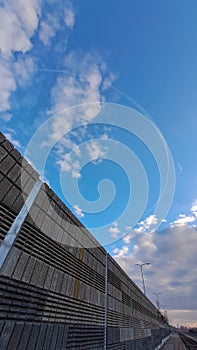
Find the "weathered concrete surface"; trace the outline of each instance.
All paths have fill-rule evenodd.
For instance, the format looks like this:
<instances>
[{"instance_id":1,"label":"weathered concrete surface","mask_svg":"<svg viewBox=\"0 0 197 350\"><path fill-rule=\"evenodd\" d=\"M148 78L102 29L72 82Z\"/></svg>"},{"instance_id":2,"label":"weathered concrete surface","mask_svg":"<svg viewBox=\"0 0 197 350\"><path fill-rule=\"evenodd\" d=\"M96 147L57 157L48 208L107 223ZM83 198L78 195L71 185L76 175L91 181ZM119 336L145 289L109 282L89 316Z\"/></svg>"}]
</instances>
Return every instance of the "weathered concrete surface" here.
<instances>
[{"instance_id":1,"label":"weathered concrete surface","mask_svg":"<svg viewBox=\"0 0 197 350\"><path fill-rule=\"evenodd\" d=\"M179 336L177 335L179 334L172 334L164 345L161 349L162 350L186 350L186 349Z\"/></svg>"},{"instance_id":2,"label":"weathered concrete surface","mask_svg":"<svg viewBox=\"0 0 197 350\"><path fill-rule=\"evenodd\" d=\"M0 317L0 350L67 349L81 349L100 350L104 348L106 252L95 239L46 184L42 185L28 215L22 225L3 265L0 272L0 296L1 300ZM117 349L154 350L168 334L168 328L162 316L155 307L145 296L114 260L111 256L108 257L107 280L108 291L107 298L107 349ZM38 179L38 174L0 133L0 240L2 242ZM21 168L23 172L23 190L21 186Z\"/></svg>"}]
</instances>

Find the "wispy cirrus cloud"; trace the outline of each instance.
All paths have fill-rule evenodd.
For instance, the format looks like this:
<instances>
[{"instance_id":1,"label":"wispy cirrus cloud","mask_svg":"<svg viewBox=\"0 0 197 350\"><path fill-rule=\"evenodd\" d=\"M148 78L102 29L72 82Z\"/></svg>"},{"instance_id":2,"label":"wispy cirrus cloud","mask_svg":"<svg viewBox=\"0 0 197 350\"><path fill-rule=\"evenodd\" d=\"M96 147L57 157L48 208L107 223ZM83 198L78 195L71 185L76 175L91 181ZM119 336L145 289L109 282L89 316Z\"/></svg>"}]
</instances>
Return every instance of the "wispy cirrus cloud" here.
<instances>
[{"instance_id":1,"label":"wispy cirrus cloud","mask_svg":"<svg viewBox=\"0 0 197 350\"><path fill-rule=\"evenodd\" d=\"M81 218L85 216L82 210L78 205L74 205L73 208L76 215Z\"/></svg>"},{"instance_id":2,"label":"wispy cirrus cloud","mask_svg":"<svg viewBox=\"0 0 197 350\"><path fill-rule=\"evenodd\" d=\"M31 56L19 56L14 64L14 69L17 83L19 84L17 85L24 86L31 78L32 74L36 68L36 64Z\"/></svg>"},{"instance_id":3,"label":"wispy cirrus cloud","mask_svg":"<svg viewBox=\"0 0 197 350\"><path fill-rule=\"evenodd\" d=\"M0 104L1 116L4 120L6 115L9 113L7 112L10 108L10 97L12 92L16 90L16 82L11 67L11 63L6 59L2 57L0 57L0 73L1 77L0 96ZM9 120L10 119L6 117L6 119L8 119ZM11 119L11 114L10 117Z\"/></svg>"},{"instance_id":4,"label":"wispy cirrus cloud","mask_svg":"<svg viewBox=\"0 0 197 350\"><path fill-rule=\"evenodd\" d=\"M16 1L12 0L2 0L0 8L0 16L2 29L0 35L0 73L1 77L0 98L0 117L5 121L9 121L12 117L11 111L12 105L11 98L13 94L18 88L23 87L32 78L33 74L37 69L37 64L40 59L40 50L39 55L36 51L39 46L39 37L44 46L50 46L53 39L58 32L64 32L64 47L69 30L73 28L75 21L75 12L71 1L60 2L54 1L52 6L50 2L46 0L42 2L39 0L28 0L30 1L20 0ZM60 46L62 44L60 39Z\"/></svg>"},{"instance_id":5,"label":"wispy cirrus cloud","mask_svg":"<svg viewBox=\"0 0 197 350\"><path fill-rule=\"evenodd\" d=\"M183 170L183 166L181 164L179 160L177 163L178 173L181 174Z\"/></svg>"},{"instance_id":6,"label":"wispy cirrus cloud","mask_svg":"<svg viewBox=\"0 0 197 350\"><path fill-rule=\"evenodd\" d=\"M75 11L71 2L67 2L67 5L64 11L64 21L68 28L72 29L74 27L75 21Z\"/></svg>"},{"instance_id":7,"label":"wispy cirrus cloud","mask_svg":"<svg viewBox=\"0 0 197 350\"><path fill-rule=\"evenodd\" d=\"M51 107L48 111L49 116L56 113L52 127L52 131L50 137L54 140L58 140L58 150L56 153L57 164L61 166L66 162L66 167L61 168L71 172L72 176L76 177L80 177L78 169L73 168L77 161L80 165L80 157L84 158L79 149L78 142L91 138L85 127L79 131L71 132L68 136L68 130L74 126L76 121L86 122L93 121L100 111L101 107L98 103L105 100L105 96L103 88L103 84L109 73L107 69L106 64L103 59L99 54L91 53L82 54L81 52L73 51L64 59L64 74L60 73L57 77L56 82L51 91L51 97L52 103ZM91 140L86 146L87 155L90 161L93 161L96 165L104 159L107 153L107 147L103 148L96 140ZM75 110L69 109L69 118L67 113L64 116L64 110L67 112L67 108L79 105L84 104L83 113L79 113ZM72 150L74 153L70 159L64 155ZM106 139L108 138L107 131L100 136ZM59 139L64 131L65 129L65 136ZM69 164L69 171L68 168L68 162ZM99 102L94 104L93 102ZM59 110L61 113L57 113Z\"/></svg>"},{"instance_id":8,"label":"wispy cirrus cloud","mask_svg":"<svg viewBox=\"0 0 197 350\"><path fill-rule=\"evenodd\" d=\"M28 68L32 64L30 57L22 66L20 60L17 60L13 54L14 52L25 54L32 48L32 44L31 39L37 29L41 12L41 5L39 0L31 0L27 2L23 0L18 1L10 0L2 0L0 10L1 25L3 29L0 34L0 48L1 52L0 59L0 69L1 79L0 96L1 118L8 122L11 118L11 114L9 111L11 107L10 96L17 88L17 82L26 79Z\"/></svg>"},{"instance_id":9,"label":"wispy cirrus cloud","mask_svg":"<svg viewBox=\"0 0 197 350\"><path fill-rule=\"evenodd\" d=\"M72 51L66 56L64 63L64 74L60 73L51 92L52 106L49 112L54 113L63 109L80 104L87 104L93 102L100 102L104 100L103 87L102 85L105 79L108 74L105 62L99 54L89 53L84 54L76 51ZM84 120L92 120L97 115L100 110L98 105L87 106L86 112L83 116ZM70 120L70 124L72 125L73 119L78 117L73 115ZM113 79L111 81L112 84Z\"/></svg>"},{"instance_id":10,"label":"wispy cirrus cloud","mask_svg":"<svg viewBox=\"0 0 197 350\"><path fill-rule=\"evenodd\" d=\"M46 19L42 20L40 24L39 33L39 37L43 44L45 45L49 45L51 41L51 39L55 36L56 32L60 27L60 25L58 19L50 14L47 14Z\"/></svg>"},{"instance_id":11,"label":"wispy cirrus cloud","mask_svg":"<svg viewBox=\"0 0 197 350\"><path fill-rule=\"evenodd\" d=\"M7 128L5 133L4 131L4 133L5 137L17 148L21 149L23 148L19 140L17 139L16 138L16 134L15 130L11 129L12 128Z\"/></svg>"},{"instance_id":12,"label":"wispy cirrus cloud","mask_svg":"<svg viewBox=\"0 0 197 350\"><path fill-rule=\"evenodd\" d=\"M86 147L90 161L92 161L96 164L100 163L102 160L102 159L106 158L107 154L107 147L102 147L102 145L97 141L93 140L89 143L88 143L87 147Z\"/></svg>"},{"instance_id":13,"label":"wispy cirrus cloud","mask_svg":"<svg viewBox=\"0 0 197 350\"><path fill-rule=\"evenodd\" d=\"M51 12L51 8L41 19L39 29L39 37L43 44L47 46L51 44L51 41L56 34L59 30L64 30L64 45L65 43L66 35L66 31L65 29L71 30L73 27L75 23L75 10L73 6L71 1L68 0L64 2L58 1L56 1L55 6L53 9L53 12Z\"/></svg>"},{"instance_id":14,"label":"wispy cirrus cloud","mask_svg":"<svg viewBox=\"0 0 197 350\"><path fill-rule=\"evenodd\" d=\"M80 164L78 160L73 161L72 156L71 158L70 154L65 154L61 156L61 159L56 160L56 163L61 167L61 171L69 173L71 173L71 177L75 179L79 179L81 177L80 168Z\"/></svg>"}]
</instances>

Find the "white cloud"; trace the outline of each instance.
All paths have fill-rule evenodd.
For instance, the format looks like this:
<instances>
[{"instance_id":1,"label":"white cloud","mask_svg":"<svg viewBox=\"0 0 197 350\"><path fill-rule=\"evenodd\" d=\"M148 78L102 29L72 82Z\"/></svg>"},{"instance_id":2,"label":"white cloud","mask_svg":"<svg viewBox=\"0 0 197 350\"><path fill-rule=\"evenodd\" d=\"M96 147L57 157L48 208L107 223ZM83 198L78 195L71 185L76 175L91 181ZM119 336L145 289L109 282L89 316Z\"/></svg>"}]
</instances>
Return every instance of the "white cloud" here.
<instances>
[{"instance_id":1,"label":"white cloud","mask_svg":"<svg viewBox=\"0 0 197 350\"><path fill-rule=\"evenodd\" d=\"M26 32L28 36L32 36L37 28L38 27L39 19L41 12L41 1L39 0L28 0L28 2L25 0L16 0L18 1L10 0L3 0L4 5L10 12L14 12L19 19L25 32Z\"/></svg>"},{"instance_id":2,"label":"white cloud","mask_svg":"<svg viewBox=\"0 0 197 350\"><path fill-rule=\"evenodd\" d=\"M6 112L1 112L0 110L0 118L6 122L10 121L12 119L12 115L10 113Z\"/></svg>"},{"instance_id":3,"label":"white cloud","mask_svg":"<svg viewBox=\"0 0 197 350\"><path fill-rule=\"evenodd\" d=\"M101 143L97 141L91 141L87 144L86 148L90 159L90 161L95 161L93 162L97 164L102 161L103 158L106 158L107 152L107 148L105 147L103 148Z\"/></svg>"},{"instance_id":4,"label":"white cloud","mask_svg":"<svg viewBox=\"0 0 197 350\"><path fill-rule=\"evenodd\" d=\"M172 227L175 226L179 226L190 225L194 226L194 223L197 219L197 202L196 200L192 203L191 210L191 215L181 214L179 214L178 218L175 220L170 224Z\"/></svg>"},{"instance_id":5,"label":"white cloud","mask_svg":"<svg viewBox=\"0 0 197 350\"><path fill-rule=\"evenodd\" d=\"M67 8L66 10L65 8L64 21L67 26L68 27L72 29L75 23L75 14L73 8Z\"/></svg>"},{"instance_id":6,"label":"white cloud","mask_svg":"<svg viewBox=\"0 0 197 350\"><path fill-rule=\"evenodd\" d=\"M140 226L140 227L130 230L130 232L126 234L125 235L123 238L123 242L126 244L130 244L133 239L139 234L141 233L146 234L146 231L145 231L143 226Z\"/></svg>"},{"instance_id":7,"label":"white cloud","mask_svg":"<svg viewBox=\"0 0 197 350\"><path fill-rule=\"evenodd\" d=\"M50 39L54 36L55 32L53 28L47 23L44 21L42 21L40 26L40 30L39 34L40 40L45 44L43 45L48 45L50 41Z\"/></svg>"},{"instance_id":8,"label":"white cloud","mask_svg":"<svg viewBox=\"0 0 197 350\"><path fill-rule=\"evenodd\" d=\"M3 29L0 33L0 47L3 54L10 55L12 51L20 51L24 53L28 51L32 46L31 42L30 40L38 26L39 19L40 13L40 0L29 0L28 2L25 0L16 0L18 1L10 0L3 0L2 3L3 7L0 8L1 25Z\"/></svg>"},{"instance_id":9,"label":"white cloud","mask_svg":"<svg viewBox=\"0 0 197 350\"><path fill-rule=\"evenodd\" d=\"M63 44L64 46L67 42L69 30L73 28L75 21L75 10L71 2L72 1L66 0L65 2L59 1L55 1L53 8L53 10L47 13L45 12L42 17L40 22L39 31L39 37L45 46L51 44L51 39L56 35L59 30L63 33ZM62 41L60 41L61 49L62 52ZM57 44L56 46L56 51L57 49Z\"/></svg>"},{"instance_id":10,"label":"white cloud","mask_svg":"<svg viewBox=\"0 0 197 350\"><path fill-rule=\"evenodd\" d=\"M125 231L128 231L132 229L132 227L130 226L125 226Z\"/></svg>"},{"instance_id":11,"label":"white cloud","mask_svg":"<svg viewBox=\"0 0 197 350\"><path fill-rule=\"evenodd\" d=\"M50 134L51 139L55 140L55 141L60 139L62 135L62 133L64 133L66 134L69 130L71 126L72 121L70 119L66 119L63 115L56 115L55 120L52 126L52 131L51 136ZM67 142L68 142L65 137L61 139L61 141L64 145L66 141ZM66 145L65 145L66 147L68 146Z\"/></svg>"},{"instance_id":12,"label":"white cloud","mask_svg":"<svg viewBox=\"0 0 197 350\"><path fill-rule=\"evenodd\" d=\"M73 208L76 215L81 218L84 217L84 214L82 210L78 205L74 205Z\"/></svg>"},{"instance_id":13,"label":"white cloud","mask_svg":"<svg viewBox=\"0 0 197 350\"><path fill-rule=\"evenodd\" d=\"M121 249L117 248L116 247L113 251L115 255L114 254L114 258L120 259L119 258L127 256L127 255L129 251L129 247L127 246L123 246Z\"/></svg>"},{"instance_id":14,"label":"white cloud","mask_svg":"<svg viewBox=\"0 0 197 350\"><path fill-rule=\"evenodd\" d=\"M74 161L72 164L72 169L71 173L73 178L80 178L81 176L80 169L80 165L79 161Z\"/></svg>"},{"instance_id":15,"label":"white cloud","mask_svg":"<svg viewBox=\"0 0 197 350\"><path fill-rule=\"evenodd\" d=\"M2 29L0 32L0 51L1 55L0 64L1 86L0 91L0 101L1 109L6 113L1 113L1 118L6 121L10 120L11 116L9 112L11 108L10 101L11 94L16 90L18 85L24 85L31 77L31 75L35 68L35 63L29 53L33 46L33 36L39 34L40 38L45 45L49 45L52 39L59 29L65 29L65 12L66 10L67 27L70 28L74 25L75 14L72 4L69 0L64 4L57 2L53 8L53 14L42 12L44 5L40 0L2 0L0 10L1 25ZM67 33L63 32L65 36Z\"/></svg>"},{"instance_id":16,"label":"white cloud","mask_svg":"<svg viewBox=\"0 0 197 350\"><path fill-rule=\"evenodd\" d=\"M197 219L197 201L194 201L191 208L191 211L195 216Z\"/></svg>"},{"instance_id":17,"label":"white cloud","mask_svg":"<svg viewBox=\"0 0 197 350\"><path fill-rule=\"evenodd\" d=\"M179 160L177 163L178 173L181 174L183 170L183 168Z\"/></svg>"},{"instance_id":18,"label":"white cloud","mask_svg":"<svg viewBox=\"0 0 197 350\"><path fill-rule=\"evenodd\" d=\"M32 74L35 69L35 64L32 57L27 57L21 56L23 57L18 58L16 62L14 64L14 68L15 70L17 83L22 86L27 83L30 78L31 78Z\"/></svg>"},{"instance_id":19,"label":"white cloud","mask_svg":"<svg viewBox=\"0 0 197 350\"><path fill-rule=\"evenodd\" d=\"M31 39L35 32L38 26L41 9L40 2L39 0L29 0L28 2L25 0L2 0L0 10L1 25L2 29L0 32L0 49L1 53L0 64L1 85L0 90L0 104L1 108L5 113L1 114L1 116L5 121L9 121L11 118L9 111L11 107L10 104L10 95L16 90L17 86L16 82L24 81L27 77L27 73L31 68L32 62L30 58L24 59L23 66L20 61L15 62L13 54L15 52L20 52L24 54L29 51L32 47Z\"/></svg>"},{"instance_id":20,"label":"white cloud","mask_svg":"<svg viewBox=\"0 0 197 350\"><path fill-rule=\"evenodd\" d=\"M65 154L65 155L61 157L63 159L57 160L57 164L61 167L61 170L65 172L69 172L71 169L71 158L69 154Z\"/></svg>"},{"instance_id":21,"label":"white cloud","mask_svg":"<svg viewBox=\"0 0 197 350\"><path fill-rule=\"evenodd\" d=\"M57 147L56 156L57 159L56 162L61 168L62 172L70 172L72 177L75 178L79 178L81 177L80 168L81 168L80 161L82 156L83 158L83 154L81 154L80 148L77 144L67 137L63 137L59 142ZM107 149L102 147L97 141L90 141L86 146L87 154L89 158L89 160L96 164L101 163L102 159L106 157ZM72 151L72 157L70 153L69 152Z\"/></svg>"},{"instance_id":22,"label":"white cloud","mask_svg":"<svg viewBox=\"0 0 197 350\"><path fill-rule=\"evenodd\" d=\"M133 241L123 239L124 243L122 248L117 248L113 250L114 256L117 261L121 266L142 289L141 275L135 266L135 262L150 262L151 266L144 267L144 273L148 298L149 297L155 302L151 292L160 291L163 293L160 303L167 305L166 309L173 311L172 309L182 310L180 309L197 310L196 297L196 292L197 284L196 273L197 259L196 255L197 237L197 228L184 225L181 225L167 228L161 232L157 232L146 234L144 231L140 232L132 231L133 237ZM127 254L129 248L130 254ZM129 245L131 241L133 245Z\"/></svg>"},{"instance_id":23,"label":"white cloud","mask_svg":"<svg viewBox=\"0 0 197 350\"><path fill-rule=\"evenodd\" d=\"M150 238L146 238L147 240L146 244L148 244L148 240L153 236L149 235L151 236L146 235L149 233L154 233L154 226L157 225L158 221L158 218L153 214L152 214L142 221L139 222L133 230L131 226L126 226L125 229L125 231L131 231L127 233L125 233L125 235L123 238L123 242L127 244L130 244L133 239L140 234L145 234L145 235ZM166 220L162 220L163 223Z\"/></svg>"},{"instance_id":24,"label":"white cloud","mask_svg":"<svg viewBox=\"0 0 197 350\"><path fill-rule=\"evenodd\" d=\"M146 252L153 253L156 249L156 247L154 243L154 232L147 234L142 227L141 227L131 231L130 233L123 238L123 241L124 243L129 245L132 241L135 242L134 249L137 253L138 250L143 248Z\"/></svg>"},{"instance_id":25,"label":"white cloud","mask_svg":"<svg viewBox=\"0 0 197 350\"><path fill-rule=\"evenodd\" d=\"M61 143L58 146L60 150L61 148L61 152L64 156L65 153L64 148L67 148L73 151L76 156L80 156L80 149L78 145L72 141L71 140L70 138L65 136L61 139Z\"/></svg>"},{"instance_id":26,"label":"white cloud","mask_svg":"<svg viewBox=\"0 0 197 350\"><path fill-rule=\"evenodd\" d=\"M79 170L80 169L80 165L79 161L75 161L73 164L73 168L76 170Z\"/></svg>"},{"instance_id":27,"label":"white cloud","mask_svg":"<svg viewBox=\"0 0 197 350\"><path fill-rule=\"evenodd\" d=\"M58 18L49 14L48 14L45 20L42 20L40 24L39 37L41 41L42 41L44 45L49 45L51 40L54 36L59 28L60 28L60 24Z\"/></svg>"},{"instance_id":28,"label":"white cloud","mask_svg":"<svg viewBox=\"0 0 197 350\"><path fill-rule=\"evenodd\" d=\"M81 173L78 171L74 169L74 171L73 169L71 173L72 177L73 178L79 179L81 177Z\"/></svg>"},{"instance_id":29,"label":"white cloud","mask_svg":"<svg viewBox=\"0 0 197 350\"><path fill-rule=\"evenodd\" d=\"M0 58L0 74L1 78L0 93L0 103L1 109L5 112L10 109L10 104L9 100L12 92L15 91L16 87L16 83L12 72L11 69L10 63L6 60L2 58Z\"/></svg>"},{"instance_id":30,"label":"white cloud","mask_svg":"<svg viewBox=\"0 0 197 350\"><path fill-rule=\"evenodd\" d=\"M0 57L0 74L1 78L0 93L0 113L1 111L0 117L5 121L9 121L12 117L10 112L11 106L10 98L12 93L17 90L17 84L24 86L28 81L31 77L35 66L32 58L28 57L29 58L22 58L22 57L15 62L6 58Z\"/></svg>"},{"instance_id":31,"label":"white cloud","mask_svg":"<svg viewBox=\"0 0 197 350\"><path fill-rule=\"evenodd\" d=\"M88 55L81 59L79 58L77 61L77 56L73 53L68 56L66 60L66 69L68 72L68 76L66 75L58 77L57 82L52 91L52 98L54 105L51 111L53 113L68 107L91 102L99 102L102 100L99 88L100 88L100 83L102 79L101 73L98 66L94 64L94 57L92 57L92 61L88 56ZM91 120L99 113L100 109L99 104L93 105L88 105L83 116L80 117L86 121ZM78 117L75 115L71 115L70 124L72 127L73 121L72 119L76 119Z\"/></svg>"},{"instance_id":32,"label":"white cloud","mask_svg":"<svg viewBox=\"0 0 197 350\"><path fill-rule=\"evenodd\" d=\"M28 36L22 28L21 23L20 23L18 18L17 18L16 14L9 12L5 9L4 8L0 8L1 27L5 29L0 31L0 46L3 54L10 55L12 50L13 51L20 51L24 53L30 49L32 45L30 41Z\"/></svg>"},{"instance_id":33,"label":"white cloud","mask_svg":"<svg viewBox=\"0 0 197 350\"><path fill-rule=\"evenodd\" d=\"M119 228L118 229L118 224L116 222L112 225L113 226L109 228L108 231L110 233L110 237L115 238L117 238L119 233L121 232Z\"/></svg>"},{"instance_id":34,"label":"white cloud","mask_svg":"<svg viewBox=\"0 0 197 350\"><path fill-rule=\"evenodd\" d=\"M15 137L15 131L12 129L8 129L7 128L8 132L4 132L5 137L17 148L22 148L22 147L20 143Z\"/></svg>"},{"instance_id":35,"label":"white cloud","mask_svg":"<svg viewBox=\"0 0 197 350\"><path fill-rule=\"evenodd\" d=\"M123 238L123 242L127 244L130 244L135 238L141 234L145 237L146 235L146 244L144 241L144 244L148 245L154 249L155 249L154 245L151 244L150 239L154 233L155 232L154 229L155 225L157 225L158 221L157 217L153 214L151 214L145 219L141 221L137 224L135 228L131 229L133 228L130 226L126 226L125 229L125 235ZM165 218L162 222L166 222ZM137 245L136 248L137 250ZM149 232L149 236L148 234Z\"/></svg>"},{"instance_id":36,"label":"white cloud","mask_svg":"<svg viewBox=\"0 0 197 350\"><path fill-rule=\"evenodd\" d=\"M55 84L51 91L52 106L48 113L53 115L59 111L63 111L55 116L50 137L54 140L58 140L62 134L66 135L59 140L59 150L61 147L61 152L56 152L57 162L60 166L65 162L64 157L65 153L71 150L74 152L79 162L82 155L80 153L80 149L76 141L81 142L87 138L87 131L85 127L78 132L74 131L68 135L68 131L74 127L76 121L85 122L90 122L97 116L101 109L99 102L103 102L104 98L102 87L102 83L107 75L106 66L99 55L89 53L84 55L73 51L65 57L65 74L58 76ZM91 141L86 147L90 161L100 162L102 158L106 158L107 149L101 146L97 141ZM72 176L77 178L81 177L79 171L73 170L73 167L69 161L69 171L72 172ZM69 109L69 114L66 112L68 107L81 105L80 104L84 105L82 110ZM74 155L71 161L72 165L75 162ZM105 132L105 138L108 136Z\"/></svg>"},{"instance_id":37,"label":"white cloud","mask_svg":"<svg viewBox=\"0 0 197 350\"><path fill-rule=\"evenodd\" d=\"M51 109L51 113L58 111L71 106L93 102L98 102L103 101L104 97L102 93L102 82L107 74L106 69L104 70L102 67L102 58L95 54L87 54L83 55L77 52L72 51L65 59L65 74L58 77L55 85L52 90L51 94L53 105ZM96 104L87 106L86 112L83 116L84 121L91 120L98 114L100 110L99 106Z\"/></svg>"},{"instance_id":38,"label":"white cloud","mask_svg":"<svg viewBox=\"0 0 197 350\"><path fill-rule=\"evenodd\" d=\"M102 89L105 90L106 90L111 87L112 83L112 82L116 80L116 77L111 71L107 77L106 76L102 83Z\"/></svg>"},{"instance_id":39,"label":"white cloud","mask_svg":"<svg viewBox=\"0 0 197 350\"><path fill-rule=\"evenodd\" d=\"M73 163L73 160L69 153L62 156L61 155L61 159L57 160L56 163L61 167L61 171L66 172L70 172L73 179L74 178L80 178L81 176L80 172L79 171L80 167L80 163L78 161L74 161Z\"/></svg>"},{"instance_id":40,"label":"white cloud","mask_svg":"<svg viewBox=\"0 0 197 350\"><path fill-rule=\"evenodd\" d=\"M152 215L151 215L145 219L146 220L140 222L138 225L144 227L144 229L149 230L147 229L151 229L151 227L155 228L153 227L158 223L158 219L154 214Z\"/></svg>"},{"instance_id":41,"label":"white cloud","mask_svg":"<svg viewBox=\"0 0 197 350\"><path fill-rule=\"evenodd\" d=\"M106 140L107 140L109 139L109 135L106 133L105 133L101 135L101 139Z\"/></svg>"},{"instance_id":42,"label":"white cloud","mask_svg":"<svg viewBox=\"0 0 197 350\"><path fill-rule=\"evenodd\" d=\"M123 238L123 242L126 244L130 244L133 237L134 237L134 233L132 236L131 231L130 233L124 236Z\"/></svg>"},{"instance_id":43,"label":"white cloud","mask_svg":"<svg viewBox=\"0 0 197 350\"><path fill-rule=\"evenodd\" d=\"M173 325L175 326L179 325L179 328L182 324L183 325L187 327L197 327L197 310L183 310L179 309L181 310L169 310L168 313L168 317L170 322L173 321Z\"/></svg>"},{"instance_id":44,"label":"white cloud","mask_svg":"<svg viewBox=\"0 0 197 350\"><path fill-rule=\"evenodd\" d=\"M195 221L197 219L193 216L187 216L184 214L179 214L179 215L178 219L174 220L174 221L172 224L171 222L171 226L181 226L189 224Z\"/></svg>"}]
</instances>

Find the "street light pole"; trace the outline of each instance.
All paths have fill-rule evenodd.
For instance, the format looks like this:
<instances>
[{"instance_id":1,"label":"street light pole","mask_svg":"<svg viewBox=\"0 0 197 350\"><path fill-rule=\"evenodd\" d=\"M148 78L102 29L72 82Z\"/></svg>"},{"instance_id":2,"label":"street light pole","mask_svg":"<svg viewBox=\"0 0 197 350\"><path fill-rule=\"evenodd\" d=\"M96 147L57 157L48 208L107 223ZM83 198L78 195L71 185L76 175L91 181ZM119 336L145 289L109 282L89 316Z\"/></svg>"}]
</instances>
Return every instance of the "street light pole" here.
<instances>
[{"instance_id":1,"label":"street light pole","mask_svg":"<svg viewBox=\"0 0 197 350\"><path fill-rule=\"evenodd\" d=\"M137 263L134 265L138 265L140 267L142 279L142 282L144 294L146 297L145 279L144 281L144 279L143 268L141 268L145 265L150 265L150 263L148 262L144 263L141 264Z\"/></svg>"},{"instance_id":2,"label":"street light pole","mask_svg":"<svg viewBox=\"0 0 197 350\"><path fill-rule=\"evenodd\" d=\"M161 293L151 293L155 295L156 295L156 302L158 310L160 310L160 304L159 299L159 295L160 295L164 294L160 292Z\"/></svg>"}]
</instances>

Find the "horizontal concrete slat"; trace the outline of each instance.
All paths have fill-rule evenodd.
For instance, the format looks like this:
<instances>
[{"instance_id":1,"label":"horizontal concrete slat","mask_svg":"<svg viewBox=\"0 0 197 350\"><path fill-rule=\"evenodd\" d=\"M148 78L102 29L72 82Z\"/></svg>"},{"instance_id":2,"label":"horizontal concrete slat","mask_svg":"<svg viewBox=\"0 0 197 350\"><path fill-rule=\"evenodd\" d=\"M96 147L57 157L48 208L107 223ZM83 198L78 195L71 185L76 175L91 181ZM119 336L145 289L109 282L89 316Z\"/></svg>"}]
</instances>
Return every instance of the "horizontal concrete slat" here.
<instances>
[{"instance_id":1,"label":"horizontal concrete slat","mask_svg":"<svg viewBox=\"0 0 197 350\"><path fill-rule=\"evenodd\" d=\"M88 231L46 184L43 183L33 206L16 240L4 265L0 279L0 291L2 298L0 317L8 318L8 322L2 321L2 339L9 341L16 347L12 341L13 329L19 330L16 334L16 344L20 331L23 346L29 350L46 348L57 349L92 349L99 350L103 349L104 334L105 266L105 251ZM109 255L108 268L108 312L107 316L109 349L130 349L140 347L149 349L151 337L152 344L157 344L167 334L158 328L163 324L154 306L113 259ZM36 172L4 136L0 132L0 212L1 218L0 239L3 239L13 218L13 214L17 215L38 177ZM23 189L21 189L21 171L23 171ZM87 246L92 248L83 249L83 255L81 248ZM22 329L27 329L23 334ZM136 339L130 340L131 336Z\"/></svg>"}]
</instances>

